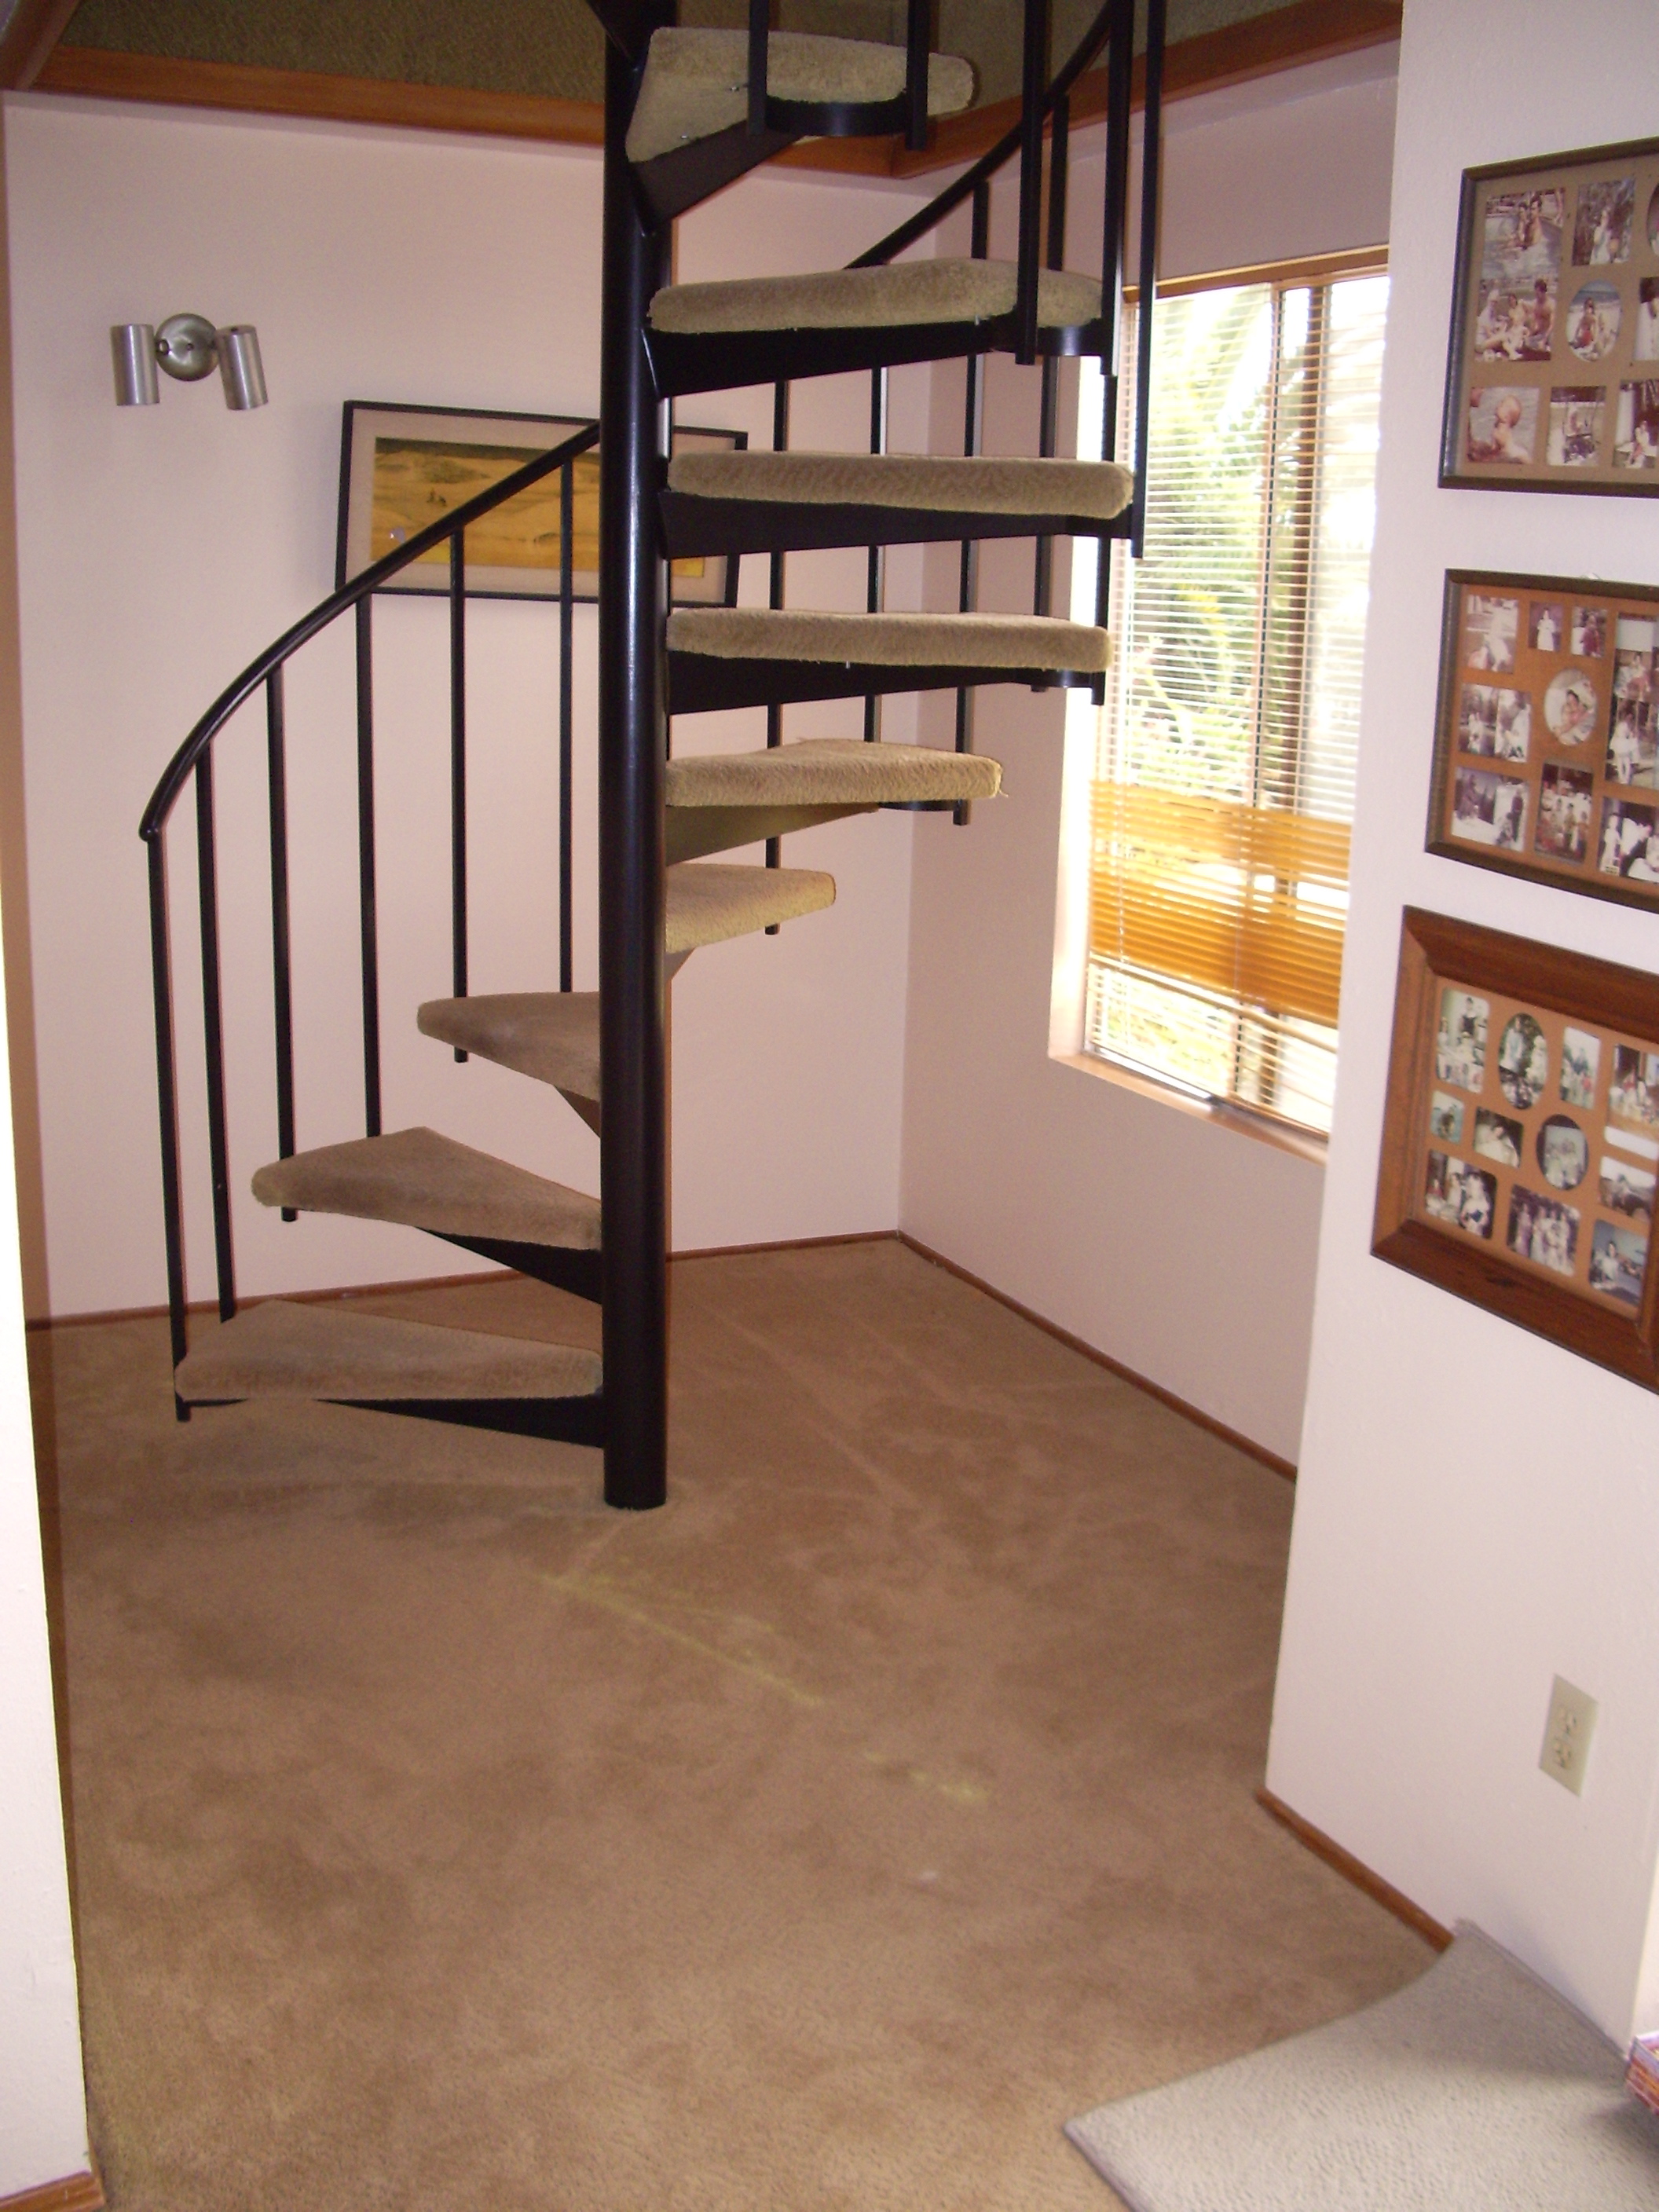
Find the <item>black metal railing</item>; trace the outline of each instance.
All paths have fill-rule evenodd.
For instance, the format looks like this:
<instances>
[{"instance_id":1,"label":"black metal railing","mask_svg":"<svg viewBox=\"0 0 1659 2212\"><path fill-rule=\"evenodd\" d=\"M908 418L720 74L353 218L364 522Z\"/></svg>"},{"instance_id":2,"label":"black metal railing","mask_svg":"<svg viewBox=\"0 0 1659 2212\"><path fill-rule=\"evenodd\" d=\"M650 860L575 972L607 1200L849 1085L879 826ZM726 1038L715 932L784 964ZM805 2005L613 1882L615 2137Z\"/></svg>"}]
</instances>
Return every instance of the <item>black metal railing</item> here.
<instances>
[{"instance_id":1,"label":"black metal railing","mask_svg":"<svg viewBox=\"0 0 1659 2212\"><path fill-rule=\"evenodd\" d=\"M266 649L216 698L170 761L144 811L139 833L147 844L169 1316L175 1365L188 1348L177 1062L165 830L187 783L194 782L207 1112L217 1298L222 1320L237 1312L231 1217L214 780L214 743L230 719L263 688L265 691L278 1156L291 1157L296 1146L290 932L284 669L295 653L349 611L355 616L359 927L365 1132L374 1137L382 1131L376 880L372 609L374 595L404 568L439 547L448 547L452 981L456 997L468 993L468 930L465 532L471 524L555 471L561 472L559 757L559 988L572 988L574 467L578 457L598 444L600 425L594 422L426 527L337 590Z\"/></svg>"}]
</instances>

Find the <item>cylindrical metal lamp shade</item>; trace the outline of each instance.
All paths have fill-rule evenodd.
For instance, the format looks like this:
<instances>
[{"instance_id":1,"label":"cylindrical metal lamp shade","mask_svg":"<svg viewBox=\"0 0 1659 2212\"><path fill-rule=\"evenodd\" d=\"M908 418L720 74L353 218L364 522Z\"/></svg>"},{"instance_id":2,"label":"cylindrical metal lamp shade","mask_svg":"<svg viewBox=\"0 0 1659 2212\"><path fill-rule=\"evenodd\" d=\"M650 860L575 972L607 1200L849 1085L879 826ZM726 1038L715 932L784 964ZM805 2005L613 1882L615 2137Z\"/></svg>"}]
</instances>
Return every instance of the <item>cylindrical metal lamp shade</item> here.
<instances>
[{"instance_id":1,"label":"cylindrical metal lamp shade","mask_svg":"<svg viewBox=\"0 0 1659 2212\"><path fill-rule=\"evenodd\" d=\"M159 398L155 327L139 323L112 327L111 335L117 405L125 406L158 404Z\"/></svg>"},{"instance_id":2,"label":"cylindrical metal lamp shade","mask_svg":"<svg viewBox=\"0 0 1659 2212\"><path fill-rule=\"evenodd\" d=\"M217 331L217 350L227 406L236 411L260 407L267 403L267 393L256 328L250 325L238 325Z\"/></svg>"}]
</instances>

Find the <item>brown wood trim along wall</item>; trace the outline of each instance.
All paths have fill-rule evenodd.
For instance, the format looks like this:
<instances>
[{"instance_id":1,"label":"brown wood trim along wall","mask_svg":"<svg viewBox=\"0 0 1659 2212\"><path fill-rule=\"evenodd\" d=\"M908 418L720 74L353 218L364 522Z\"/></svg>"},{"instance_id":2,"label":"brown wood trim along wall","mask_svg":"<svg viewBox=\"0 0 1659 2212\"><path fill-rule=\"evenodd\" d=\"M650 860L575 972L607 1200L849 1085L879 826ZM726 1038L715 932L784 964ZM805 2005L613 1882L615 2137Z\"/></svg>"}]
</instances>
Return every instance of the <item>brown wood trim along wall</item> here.
<instances>
[{"instance_id":1,"label":"brown wood trim along wall","mask_svg":"<svg viewBox=\"0 0 1659 2212\"><path fill-rule=\"evenodd\" d=\"M167 106L198 106L594 146L603 141L603 113L599 104L187 60L58 45L33 78L35 89ZM1399 38L1403 0L1294 0L1294 4L1171 46L1166 58L1165 98L1175 100L1307 63L1393 41ZM963 164L986 150L1017 118L1018 103L1010 100L939 124L926 153L908 155L899 140L820 140L793 148L777 158L787 166L902 179ZM1105 113L1106 76L1103 70L1085 75L1073 92L1073 125L1097 119Z\"/></svg>"},{"instance_id":2,"label":"brown wood trim along wall","mask_svg":"<svg viewBox=\"0 0 1659 2212\"><path fill-rule=\"evenodd\" d=\"M1453 1934L1425 1911L1263 1786L1255 1792L1259 1804L1318 1857L1412 1929L1437 1950L1444 1951L1453 1942Z\"/></svg>"},{"instance_id":3,"label":"brown wood trim along wall","mask_svg":"<svg viewBox=\"0 0 1659 2212\"><path fill-rule=\"evenodd\" d=\"M42 2185L0 2200L0 2212L104 2212L106 2200L96 2174L88 2172Z\"/></svg>"}]
</instances>

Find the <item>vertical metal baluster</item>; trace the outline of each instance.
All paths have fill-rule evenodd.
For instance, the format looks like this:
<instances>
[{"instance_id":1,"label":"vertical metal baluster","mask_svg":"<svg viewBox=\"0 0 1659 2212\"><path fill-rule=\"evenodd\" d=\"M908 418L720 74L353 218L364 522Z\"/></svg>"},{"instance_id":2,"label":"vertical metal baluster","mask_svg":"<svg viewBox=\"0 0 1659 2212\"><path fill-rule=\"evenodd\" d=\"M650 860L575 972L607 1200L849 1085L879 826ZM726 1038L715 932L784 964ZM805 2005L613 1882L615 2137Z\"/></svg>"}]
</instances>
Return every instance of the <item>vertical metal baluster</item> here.
<instances>
[{"instance_id":1,"label":"vertical metal baluster","mask_svg":"<svg viewBox=\"0 0 1659 2212\"><path fill-rule=\"evenodd\" d=\"M450 538L449 585L452 846L452 911L453 995L462 999L468 994L468 913L467 884L465 532L458 532ZM458 1047L454 1055L457 1061L466 1061L468 1053Z\"/></svg>"},{"instance_id":2,"label":"vertical metal baluster","mask_svg":"<svg viewBox=\"0 0 1659 2212\"><path fill-rule=\"evenodd\" d=\"M870 449L872 455L884 453L887 443L888 371L884 366L872 371ZM868 555L866 611L872 614L881 611L884 581L884 548L871 547ZM881 704L878 694L866 696L864 736L866 742L877 742L880 737Z\"/></svg>"},{"instance_id":3,"label":"vertical metal baluster","mask_svg":"<svg viewBox=\"0 0 1659 2212\"><path fill-rule=\"evenodd\" d=\"M786 450L789 441L790 386L787 381L780 381L775 387L772 441L774 451ZM786 576L786 555L775 550L769 557L769 607L780 611L785 604ZM775 749L782 744L782 704L772 703L767 708L767 748ZM781 838L774 837L765 841L764 857L767 868L775 869L781 866ZM781 924L768 925L766 934L779 935Z\"/></svg>"},{"instance_id":4,"label":"vertical metal baluster","mask_svg":"<svg viewBox=\"0 0 1659 2212\"><path fill-rule=\"evenodd\" d=\"M559 933L560 991L567 994L573 989L573 852L574 712L573 708L574 587L574 464L567 461L561 473L560 673L559 703Z\"/></svg>"},{"instance_id":5,"label":"vertical metal baluster","mask_svg":"<svg viewBox=\"0 0 1659 2212\"><path fill-rule=\"evenodd\" d=\"M1143 557L1146 520L1153 308L1157 273L1160 174L1161 110L1166 0L1148 0L1148 38L1146 62L1141 179L1141 226L1137 350L1135 485L1131 551L1136 561Z\"/></svg>"},{"instance_id":6,"label":"vertical metal baluster","mask_svg":"<svg viewBox=\"0 0 1659 2212\"><path fill-rule=\"evenodd\" d=\"M366 1133L372 1138L381 1133L381 1093L379 1012L374 775L374 739L371 610L372 594L358 601L356 611L360 925Z\"/></svg>"},{"instance_id":7,"label":"vertical metal baluster","mask_svg":"<svg viewBox=\"0 0 1659 2212\"><path fill-rule=\"evenodd\" d=\"M984 396L984 356L969 356L966 361L963 452L965 456L978 456L982 444ZM985 259L988 253L991 188L988 180L975 185L972 200L970 254L974 259ZM959 612L974 612L977 597L979 550L976 541L963 541L960 550ZM956 750L959 753L972 752L975 692L965 686L957 691ZM968 826L971 819L971 801L961 800L952 809L955 826Z\"/></svg>"},{"instance_id":8,"label":"vertical metal baluster","mask_svg":"<svg viewBox=\"0 0 1659 2212\"><path fill-rule=\"evenodd\" d=\"M1120 385L1118 355L1122 322L1130 129L1132 106L1133 0L1116 0L1109 36L1108 84L1108 132L1103 232L1103 459L1115 460ZM1103 535L1098 541L1095 623L1105 628L1110 614L1111 538Z\"/></svg>"},{"instance_id":9,"label":"vertical metal baluster","mask_svg":"<svg viewBox=\"0 0 1659 2212\"><path fill-rule=\"evenodd\" d=\"M1054 106L1049 165L1049 191L1047 266L1055 270L1064 268L1069 143L1069 100L1063 97ZM1059 359L1052 354L1044 356L1042 362L1039 454L1045 459L1055 457L1058 433ZM1052 613L1053 538L1042 535L1036 539L1034 576L1034 612L1042 617Z\"/></svg>"},{"instance_id":10,"label":"vertical metal baluster","mask_svg":"<svg viewBox=\"0 0 1659 2212\"><path fill-rule=\"evenodd\" d=\"M1046 88L1049 34L1049 0L1024 0L1018 275L1016 315L1016 361L1028 366L1036 359L1039 337L1039 264L1042 237L1042 103Z\"/></svg>"},{"instance_id":11,"label":"vertical metal baluster","mask_svg":"<svg viewBox=\"0 0 1659 2212\"><path fill-rule=\"evenodd\" d=\"M212 753L204 751L195 770L204 1036L210 1170L219 1312L222 1322L234 1317L236 1308L229 1199L227 1114L225 1095Z\"/></svg>"},{"instance_id":12,"label":"vertical metal baluster","mask_svg":"<svg viewBox=\"0 0 1659 2212\"><path fill-rule=\"evenodd\" d=\"M168 1308L172 1358L175 1369L188 1350L177 1100L177 1079L172 996L170 939L163 830L159 829L147 840L152 963ZM174 1394L175 1419L182 1422L190 1419L190 1407Z\"/></svg>"},{"instance_id":13,"label":"vertical metal baluster","mask_svg":"<svg viewBox=\"0 0 1659 2212\"><path fill-rule=\"evenodd\" d=\"M908 110L905 137L908 151L926 150L928 130L931 8L928 0L908 0L907 23L907 81Z\"/></svg>"},{"instance_id":14,"label":"vertical metal baluster","mask_svg":"<svg viewBox=\"0 0 1659 2212\"><path fill-rule=\"evenodd\" d=\"M286 787L283 666L280 664L270 672L266 684L268 777L272 915L273 989L278 1154L285 1159L295 1152L295 1136ZM299 1218L296 1209L283 1207L281 1219L291 1223Z\"/></svg>"},{"instance_id":15,"label":"vertical metal baluster","mask_svg":"<svg viewBox=\"0 0 1659 2212\"><path fill-rule=\"evenodd\" d=\"M748 92L747 132L750 137L764 136L767 127L768 72L769 55L769 0L750 0L748 30Z\"/></svg>"}]
</instances>

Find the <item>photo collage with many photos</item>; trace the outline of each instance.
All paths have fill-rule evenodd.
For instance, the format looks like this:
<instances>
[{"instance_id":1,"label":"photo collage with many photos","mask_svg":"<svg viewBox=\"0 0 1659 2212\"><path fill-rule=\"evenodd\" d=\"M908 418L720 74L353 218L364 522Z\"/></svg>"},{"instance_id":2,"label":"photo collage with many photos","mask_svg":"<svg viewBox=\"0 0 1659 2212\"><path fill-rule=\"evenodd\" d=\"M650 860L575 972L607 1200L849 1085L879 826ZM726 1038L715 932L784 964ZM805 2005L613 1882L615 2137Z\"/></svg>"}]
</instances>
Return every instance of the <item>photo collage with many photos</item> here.
<instances>
[{"instance_id":1,"label":"photo collage with many photos","mask_svg":"<svg viewBox=\"0 0 1659 2212\"><path fill-rule=\"evenodd\" d=\"M1590 1297L1633 1314L1642 1304L1659 1164L1659 1047L1583 1026L1565 1017L1485 992L1443 983L1438 988L1433 1042L1433 1075L1421 1138L1425 1154L1416 1210L1421 1218L1451 1233L1480 1240Z\"/></svg>"},{"instance_id":2,"label":"photo collage with many photos","mask_svg":"<svg viewBox=\"0 0 1659 2212\"><path fill-rule=\"evenodd\" d=\"M1484 481L1524 479L1559 488L1659 489L1659 144L1634 154L1488 179L1477 191L1465 251L1468 270L1444 455L1445 473Z\"/></svg>"},{"instance_id":3,"label":"photo collage with many photos","mask_svg":"<svg viewBox=\"0 0 1659 2212\"><path fill-rule=\"evenodd\" d=\"M1451 586L1447 618L1454 630L1441 708L1439 800L1431 842L1452 841L1531 872L1659 902L1659 593L1638 597L1603 592L1593 584L1486 578Z\"/></svg>"}]
</instances>

